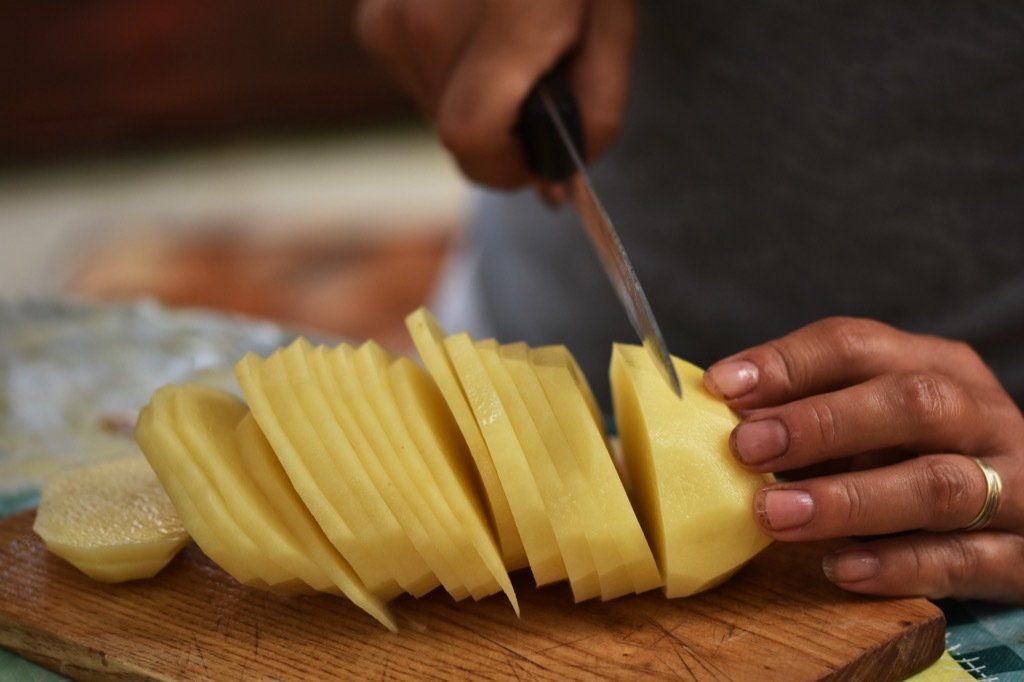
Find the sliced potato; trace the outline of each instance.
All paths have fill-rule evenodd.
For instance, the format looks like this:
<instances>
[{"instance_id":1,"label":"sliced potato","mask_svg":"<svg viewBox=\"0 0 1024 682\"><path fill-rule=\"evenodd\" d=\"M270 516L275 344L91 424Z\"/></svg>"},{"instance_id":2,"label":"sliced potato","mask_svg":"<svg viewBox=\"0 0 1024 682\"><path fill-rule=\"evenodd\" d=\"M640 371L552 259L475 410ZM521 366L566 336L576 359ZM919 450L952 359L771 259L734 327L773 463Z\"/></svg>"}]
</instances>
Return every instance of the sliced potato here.
<instances>
[{"instance_id":1,"label":"sliced potato","mask_svg":"<svg viewBox=\"0 0 1024 682\"><path fill-rule=\"evenodd\" d=\"M306 584L313 590L340 593L338 588L295 538L273 506L244 468L235 435L239 424L249 415L248 407L234 395L221 389L193 384L179 387L174 394L182 438L192 451L194 464L203 472L212 490L218 491L232 520L255 544L266 558Z\"/></svg>"},{"instance_id":2,"label":"sliced potato","mask_svg":"<svg viewBox=\"0 0 1024 682\"><path fill-rule=\"evenodd\" d=\"M403 591L395 579L389 559L380 546L366 540L367 533L378 538L381 534L378 525L395 524L393 517L388 519L382 502L368 510L350 487L324 442L314 429L298 397L298 390L293 384L304 388L305 392L322 391L307 366L303 346L293 344L290 362L286 364L283 348L265 359L249 354L236 365L236 374L254 418L269 442L298 494L331 542L349 563L369 590L383 599L390 599Z\"/></svg>"},{"instance_id":3,"label":"sliced potato","mask_svg":"<svg viewBox=\"0 0 1024 682\"><path fill-rule=\"evenodd\" d=\"M599 533L595 542L614 544L616 555L608 555L605 598L609 599L629 592L641 593L662 585L662 579L652 551L613 462L605 430L592 393L568 349L563 346L549 346L529 350L529 362L547 400L539 396L535 397L539 410L547 408L560 426L585 477L584 493L593 497L595 505L601 512L602 523L593 527ZM627 576L625 582L619 569L625 569ZM620 564L613 563L616 556Z\"/></svg>"},{"instance_id":4,"label":"sliced potato","mask_svg":"<svg viewBox=\"0 0 1024 682\"><path fill-rule=\"evenodd\" d=\"M151 577L160 571L190 539L177 511L144 457L140 455L61 470L44 481L33 528L51 552L67 560L92 578L105 582L120 582Z\"/></svg>"},{"instance_id":5,"label":"sliced potato","mask_svg":"<svg viewBox=\"0 0 1024 682\"><path fill-rule=\"evenodd\" d=\"M390 382L400 414L428 469L431 481L425 494L436 495L449 505L455 526L451 529L456 545L464 548L463 561L475 577L467 586L475 599L500 590L506 594L518 615L518 602L482 502L482 492L465 442L436 385L424 369L408 358L398 358L389 368Z\"/></svg>"},{"instance_id":6,"label":"sliced potato","mask_svg":"<svg viewBox=\"0 0 1024 682\"><path fill-rule=\"evenodd\" d=\"M345 596L393 632L397 631L397 624L384 602L367 588L344 558L330 542L295 490L262 431L251 414L247 413L237 426L235 435L240 461L246 473L260 489L276 514L287 527L297 541Z\"/></svg>"},{"instance_id":7,"label":"sliced potato","mask_svg":"<svg viewBox=\"0 0 1024 682\"><path fill-rule=\"evenodd\" d=\"M444 344L445 333L426 309L420 308L406 318L406 324L419 355L441 392L463 435L478 471L483 486L488 508L502 552L506 568L510 571L525 567L528 563L523 543L502 484L488 451L488 447L449 357Z\"/></svg>"},{"instance_id":8,"label":"sliced potato","mask_svg":"<svg viewBox=\"0 0 1024 682\"><path fill-rule=\"evenodd\" d=\"M505 407L469 334L461 333L444 338L444 345L467 401L476 419L501 486L508 501L529 561L529 567L538 586L566 579L567 571L539 485Z\"/></svg>"},{"instance_id":9,"label":"sliced potato","mask_svg":"<svg viewBox=\"0 0 1024 682\"><path fill-rule=\"evenodd\" d=\"M172 394L178 435L191 459L177 472L179 481L187 486L191 498L202 508L208 504L215 513L205 512L205 521L219 537L236 536L236 540L244 543L246 550L245 558L256 579L246 582L285 594L311 593L327 584L321 573L310 584L296 567L303 562L296 548L287 546L279 536L265 527L258 501L249 498L254 487L250 485L240 489L232 480L232 467L224 463L237 461L237 452L233 435L237 425L248 412L244 403L230 394L201 386L175 386ZM280 527L280 521L274 520L275 527Z\"/></svg>"},{"instance_id":10,"label":"sliced potato","mask_svg":"<svg viewBox=\"0 0 1024 682\"><path fill-rule=\"evenodd\" d=\"M577 602L600 596L601 592L600 583L585 528L585 516L594 511L586 506L586 492L580 489L581 477L572 454L569 450L555 447L539 429L511 373L503 360L496 344L478 343L476 349L518 441L518 446L533 474L561 555L574 597Z\"/></svg>"},{"instance_id":11,"label":"sliced potato","mask_svg":"<svg viewBox=\"0 0 1024 682\"><path fill-rule=\"evenodd\" d=\"M203 551L230 575L243 584L262 586L280 586L283 591L291 592L296 586L296 576L267 560L252 540L233 520L219 491L215 490L194 462L194 455L181 436L176 398L179 386L167 385L157 390L146 407L141 411L136 431L136 439L181 516L185 526ZM222 417L230 420L232 430L245 411L244 407L237 413Z\"/></svg>"},{"instance_id":12,"label":"sliced potato","mask_svg":"<svg viewBox=\"0 0 1024 682\"><path fill-rule=\"evenodd\" d=\"M311 392L304 406L311 415L322 440L335 457L335 477L344 477L365 505L371 505L380 533L363 532L364 542L387 558L388 567L404 591L415 596L423 596L441 583L417 547L410 532L422 534L422 524L415 518L367 436L367 431L376 442L380 431L363 396L359 393L355 370L348 365L345 354L351 349L345 345L330 351L324 347L309 350L310 369L321 389L319 403Z\"/></svg>"},{"instance_id":13,"label":"sliced potato","mask_svg":"<svg viewBox=\"0 0 1024 682\"><path fill-rule=\"evenodd\" d=\"M461 565L456 569L460 552L438 520L436 508L431 506L410 473L420 456L395 408L387 382L387 368L392 357L372 340L355 351L344 344L330 353L335 375L343 389L349 410L356 417L363 439L355 446L362 449L367 468L385 489L389 505L433 578L426 585L428 591L441 583L453 598L460 600L469 596Z\"/></svg>"},{"instance_id":14,"label":"sliced potato","mask_svg":"<svg viewBox=\"0 0 1024 682\"><path fill-rule=\"evenodd\" d=\"M633 591L633 586L624 562L609 531L606 515L617 510L603 508L597 504L598 491L592 490L582 468L551 406L528 356L529 350L525 343L501 346L501 356L521 395L524 404L542 436L553 459L560 463L567 486L567 494L577 508L586 542L592 557L598 584L598 596L606 599Z\"/></svg>"},{"instance_id":15,"label":"sliced potato","mask_svg":"<svg viewBox=\"0 0 1024 682\"><path fill-rule=\"evenodd\" d=\"M625 458L634 486L639 518L654 549L665 583L665 594L670 597L686 596L720 584L771 542L760 530L753 519L752 499L757 490L774 479L770 475L753 474L740 467L728 450L728 436L739 419L725 404L711 396L703 387L701 368L674 358L685 396L681 399L669 389L645 347L616 344L613 349L611 373L615 412Z\"/></svg>"}]
</instances>

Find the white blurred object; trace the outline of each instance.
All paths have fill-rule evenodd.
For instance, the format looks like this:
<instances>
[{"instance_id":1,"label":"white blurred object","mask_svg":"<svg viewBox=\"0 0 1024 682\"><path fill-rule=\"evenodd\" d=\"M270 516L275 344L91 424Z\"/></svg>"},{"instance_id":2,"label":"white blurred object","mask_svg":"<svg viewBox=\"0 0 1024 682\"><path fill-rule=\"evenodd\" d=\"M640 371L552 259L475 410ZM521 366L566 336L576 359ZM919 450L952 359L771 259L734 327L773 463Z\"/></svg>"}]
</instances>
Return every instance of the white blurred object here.
<instances>
[{"instance_id":1,"label":"white blurred object","mask_svg":"<svg viewBox=\"0 0 1024 682\"><path fill-rule=\"evenodd\" d=\"M0 497L34 492L45 476L60 467L112 457L136 449L131 436L137 412L146 404L155 389L167 383L195 381L238 391L232 365L248 351L264 355L289 342L293 335L272 324L206 311L168 309L147 301L106 305L85 305L49 302L0 303Z\"/></svg>"},{"instance_id":2,"label":"white blurred object","mask_svg":"<svg viewBox=\"0 0 1024 682\"><path fill-rule=\"evenodd\" d=\"M10 170L0 176L0 299L60 292L64 281L64 269L78 247L108 230L159 223L185 226L222 219L242 223L261 234L303 230L380 228L387 223L405 230L418 222L384 220L396 216L461 217L468 186L430 130L421 128L398 131L393 130L298 142L223 146L190 152L77 163L26 171ZM427 228L439 221L422 221Z\"/></svg>"}]
</instances>

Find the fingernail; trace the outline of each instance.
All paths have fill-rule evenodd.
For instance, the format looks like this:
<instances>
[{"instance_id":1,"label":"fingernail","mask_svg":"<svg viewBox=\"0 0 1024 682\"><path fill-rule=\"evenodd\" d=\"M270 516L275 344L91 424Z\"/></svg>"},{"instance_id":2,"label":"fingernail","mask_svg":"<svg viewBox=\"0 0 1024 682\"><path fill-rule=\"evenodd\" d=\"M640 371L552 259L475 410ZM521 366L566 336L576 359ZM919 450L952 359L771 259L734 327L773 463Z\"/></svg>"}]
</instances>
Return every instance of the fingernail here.
<instances>
[{"instance_id":1,"label":"fingernail","mask_svg":"<svg viewBox=\"0 0 1024 682\"><path fill-rule=\"evenodd\" d=\"M858 582L875 577L880 572L880 560L874 553L864 550L852 550L850 551L843 551L830 555L826 555L822 561L822 569L827 579L835 583L849 583Z\"/></svg>"},{"instance_id":2,"label":"fingernail","mask_svg":"<svg viewBox=\"0 0 1024 682\"><path fill-rule=\"evenodd\" d=\"M757 495L756 512L764 525L770 529L778 531L791 529L806 525L813 519L815 510L813 500L809 493L799 490L769 490Z\"/></svg>"},{"instance_id":3,"label":"fingernail","mask_svg":"<svg viewBox=\"0 0 1024 682\"><path fill-rule=\"evenodd\" d=\"M757 385L759 378L759 372L757 366L748 361L729 361L722 364L712 366L705 374L705 384L709 391L721 399L730 399L739 397L751 391Z\"/></svg>"},{"instance_id":4,"label":"fingernail","mask_svg":"<svg viewBox=\"0 0 1024 682\"><path fill-rule=\"evenodd\" d=\"M744 422L737 426L730 435L730 447L737 458L747 464L759 464L784 454L789 446L789 432L779 419L765 419L760 421Z\"/></svg>"}]
</instances>

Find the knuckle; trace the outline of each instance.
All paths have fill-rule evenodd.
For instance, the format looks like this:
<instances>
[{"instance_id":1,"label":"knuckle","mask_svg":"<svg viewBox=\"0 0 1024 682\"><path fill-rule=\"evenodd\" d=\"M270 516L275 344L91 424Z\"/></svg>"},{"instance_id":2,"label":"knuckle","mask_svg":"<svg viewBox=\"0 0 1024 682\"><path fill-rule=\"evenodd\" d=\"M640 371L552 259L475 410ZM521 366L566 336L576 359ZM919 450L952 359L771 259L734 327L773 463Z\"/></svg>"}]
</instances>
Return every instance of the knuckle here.
<instances>
[{"instance_id":1,"label":"knuckle","mask_svg":"<svg viewBox=\"0 0 1024 682\"><path fill-rule=\"evenodd\" d=\"M807 375L807 370L801 362L790 351L784 344L774 340L764 346L767 357L762 361L758 363L765 374L764 378L790 392L796 387L803 385Z\"/></svg>"},{"instance_id":2,"label":"knuckle","mask_svg":"<svg viewBox=\"0 0 1024 682\"><path fill-rule=\"evenodd\" d=\"M820 330L827 346L832 352L843 360L852 361L871 355L876 345L879 332L885 325L866 319L847 317L831 317L822 320Z\"/></svg>"},{"instance_id":3,"label":"knuckle","mask_svg":"<svg viewBox=\"0 0 1024 682\"><path fill-rule=\"evenodd\" d=\"M886 326L866 319L846 317L828 317L811 324L798 332L803 342L797 344L789 337L766 344L767 359L774 379L788 390L798 389L808 383L818 367L827 359L827 364L860 364L865 357L871 357L877 348L879 330Z\"/></svg>"},{"instance_id":4,"label":"knuckle","mask_svg":"<svg viewBox=\"0 0 1024 682\"><path fill-rule=\"evenodd\" d=\"M487 152L488 142L486 131L481 132L479 123L473 119L451 114L442 109L436 124L437 135L442 145L455 156L461 159L478 157Z\"/></svg>"},{"instance_id":5,"label":"knuckle","mask_svg":"<svg viewBox=\"0 0 1024 682\"><path fill-rule=\"evenodd\" d=\"M922 457L925 468L923 503L937 511L936 520L944 525L960 522L964 510L969 509L972 487L962 467L958 466L945 457Z\"/></svg>"},{"instance_id":6,"label":"knuckle","mask_svg":"<svg viewBox=\"0 0 1024 682\"><path fill-rule=\"evenodd\" d=\"M946 577L948 583L945 587L946 593L951 593L959 586L972 584L981 571L983 562L978 546L968 538L958 538L946 545L947 555L944 562L947 568Z\"/></svg>"},{"instance_id":7,"label":"knuckle","mask_svg":"<svg viewBox=\"0 0 1024 682\"><path fill-rule=\"evenodd\" d=\"M893 374L898 402L902 412L915 422L938 423L952 418L961 412L961 399L958 392L954 389L948 380L933 373L910 371Z\"/></svg>"}]
</instances>

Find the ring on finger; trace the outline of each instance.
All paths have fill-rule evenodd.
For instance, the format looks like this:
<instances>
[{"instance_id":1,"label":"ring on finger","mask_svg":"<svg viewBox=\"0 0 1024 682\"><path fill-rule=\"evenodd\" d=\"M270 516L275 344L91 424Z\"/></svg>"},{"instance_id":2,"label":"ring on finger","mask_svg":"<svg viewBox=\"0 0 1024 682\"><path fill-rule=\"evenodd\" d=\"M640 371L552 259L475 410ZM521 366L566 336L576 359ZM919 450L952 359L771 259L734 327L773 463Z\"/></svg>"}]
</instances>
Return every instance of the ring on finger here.
<instances>
[{"instance_id":1,"label":"ring on finger","mask_svg":"<svg viewBox=\"0 0 1024 682\"><path fill-rule=\"evenodd\" d=\"M960 530L971 531L982 529L990 523L998 511L1001 502L1002 484L1001 477L989 464L978 458L970 458L978 465L985 477L987 489L983 505L976 517Z\"/></svg>"}]
</instances>

